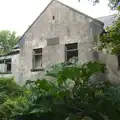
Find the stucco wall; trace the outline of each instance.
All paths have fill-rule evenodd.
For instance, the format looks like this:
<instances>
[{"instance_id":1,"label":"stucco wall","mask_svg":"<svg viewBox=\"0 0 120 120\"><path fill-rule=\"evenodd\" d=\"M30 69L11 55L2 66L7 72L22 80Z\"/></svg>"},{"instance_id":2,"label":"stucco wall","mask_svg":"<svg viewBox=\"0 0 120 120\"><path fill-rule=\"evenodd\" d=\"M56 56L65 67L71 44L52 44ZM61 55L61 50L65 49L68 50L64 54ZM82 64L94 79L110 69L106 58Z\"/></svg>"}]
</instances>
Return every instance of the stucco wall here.
<instances>
[{"instance_id":1,"label":"stucco wall","mask_svg":"<svg viewBox=\"0 0 120 120\"><path fill-rule=\"evenodd\" d=\"M116 55L112 55L102 52L104 53L99 53L99 59L105 63L106 63L107 67L107 71L108 70L106 73L106 77L112 84L116 85L120 85L120 70L118 68L118 60Z\"/></svg>"},{"instance_id":2,"label":"stucco wall","mask_svg":"<svg viewBox=\"0 0 120 120\"><path fill-rule=\"evenodd\" d=\"M32 50L36 48L43 48L43 59L42 57L43 67L45 67L52 63L65 61L65 44L69 43L73 43L77 42L78 44L79 52L78 50L79 55L78 55L80 64L81 63L85 63L84 62L96 59L92 51L92 49L94 45L94 40L92 34L91 28L98 33L102 30L103 26L98 22L94 21L90 18L84 15L85 14L80 14L65 6L59 3L54 1L49 6L42 14L33 25L29 30L23 37L20 43L20 67L21 65L19 72L20 73L19 77L20 81L28 79L35 73L31 72L32 66ZM55 37L59 37L59 44L51 46L47 46L47 39L53 38ZM55 17L55 20L52 20L53 16ZM96 25L97 29L93 26Z\"/></svg>"}]
</instances>

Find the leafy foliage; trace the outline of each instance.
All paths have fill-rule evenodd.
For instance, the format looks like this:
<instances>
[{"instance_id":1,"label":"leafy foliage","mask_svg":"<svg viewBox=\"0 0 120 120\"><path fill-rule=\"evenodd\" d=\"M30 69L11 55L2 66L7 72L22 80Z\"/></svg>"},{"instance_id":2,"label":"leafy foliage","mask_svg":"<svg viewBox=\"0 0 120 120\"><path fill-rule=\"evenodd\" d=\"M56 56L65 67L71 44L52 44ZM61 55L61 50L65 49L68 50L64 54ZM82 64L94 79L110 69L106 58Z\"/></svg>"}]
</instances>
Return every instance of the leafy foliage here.
<instances>
[{"instance_id":1,"label":"leafy foliage","mask_svg":"<svg viewBox=\"0 0 120 120\"><path fill-rule=\"evenodd\" d=\"M89 78L91 76L97 72L103 72L104 74L105 69L105 65L100 62L89 62L82 65L80 65L76 62L73 62L69 63L63 63L56 65L52 66L52 69L46 71L46 76L51 76L55 78L53 81L45 80L27 81L26 85L23 87L16 87L21 89L14 90L17 94L12 95L12 97L9 96L4 102L0 104L0 114L2 115L1 120L8 120L16 119L13 117L17 116L21 116L18 118L21 120L26 120L31 118L33 118L29 116L36 116L36 120L38 119L51 120L106 120L114 120L112 119L119 120L120 118L120 105L119 107L120 101L120 87L115 87L111 85L108 81L100 81L96 84L90 81Z\"/></svg>"},{"instance_id":2,"label":"leafy foliage","mask_svg":"<svg viewBox=\"0 0 120 120\"><path fill-rule=\"evenodd\" d=\"M16 84L13 78L0 78L0 119L3 120L8 120L9 117L7 116L10 116L10 110L7 105L5 104L8 103L10 98L13 98L18 96L21 88L20 86ZM4 108L6 108L7 106L7 109Z\"/></svg>"},{"instance_id":3,"label":"leafy foliage","mask_svg":"<svg viewBox=\"0 0 120 120\"><path fill-rule=\"evenodd\" d=\"M19 38L20 37L15 35L17 34L15 32L11 32L7 30L4 30L0 31L0 54L5 54L11 51L11 50L18 40Z\"/></svg>"},{"instance_id":4,"label":"leafy foliage","mask_svg":"<svg viewBox=\"0 0 120 120\"><path fill-rule=\"evenodd\" d=\"M106 30L107 32L102 35L100 41L101 41L101 45L99 47L100 52L101 50L106 49L108 53L113 54L118 54L116 55L120 54L120 17L118 17L118 18L111 27L107 27Z\"/></svg>"},{"instance_id":5,"label":"leafy foliage","mask_svg":"<svg viewBox=\"0 0 120 120\"><path fill-rule=\"evenodd\" d=\"M109 6L111 9L115 9L120 6L120 0L109 0Z\"/></svg>"},{"instance_id":6,"label":"leafy foliage","mask_svg":"<svg viewBox=\"0 0 120 120\"><path fill-rule=\"evenodd\" d=\"M109 2L108 6L113 10L117 8L120 4L120 0L108 0ZM100 2L100 0L88 0L88 1L93 3L93 5L94 5ZM79 2L81 1L79 0L78 0Z\"/></svg>"}]
</instances>

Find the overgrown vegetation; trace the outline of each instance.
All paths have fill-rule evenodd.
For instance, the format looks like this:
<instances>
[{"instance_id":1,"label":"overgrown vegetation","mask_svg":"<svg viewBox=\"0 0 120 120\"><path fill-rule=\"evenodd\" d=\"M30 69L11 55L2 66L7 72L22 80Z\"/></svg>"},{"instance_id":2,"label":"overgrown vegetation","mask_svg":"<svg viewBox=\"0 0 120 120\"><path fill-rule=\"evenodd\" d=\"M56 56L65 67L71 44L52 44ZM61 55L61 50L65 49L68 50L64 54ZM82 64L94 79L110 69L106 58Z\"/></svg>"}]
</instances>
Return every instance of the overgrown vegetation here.
<instances>
[{"instance_id":1,"label":"overgrown vegetation","mask_svg":"<svg viewBox=\"0 0 120 120\"><path fill-rule=\"evenodd\" d=\"M76 62L72 62L74 63L61 63L53 66L52 69L46 71L46 76L51 76L55 79L49 81L44 79L35 81L27 81L27 83L23 86L22 87L18 85L11 79L1 79L0 82L0 89L1 89L0 93L1 97L0 110L0 119L3 120L15 120L17 116L20 120L31 120L35 119L35 120L39 119L46 120L88 120L119 120L120 118L120 98L119 100L120 94L120 87L115 87L109 84L109 82L104 80L100 81L96 84L89 79L89 78L97 72L105 72L105 65L99 62L89 62L82 65L80 65ZM32 119L33 114L34 118Z\"/></svg>"},{"instance_id":2,"label":"overgrown vegetation","mask_svg":"<svg viewBox=\"0 0 120 120\"><path fill-rule=\"evenodd\" d=\"M10 52L13 48L16 43L19 39L20 37L15 34L17 33L13 31L13 32L6 30L1 30L0 33L0 55L6 54Z\"/></svg>"},{"instance_id":3,"label":"overgrown vegetation","mask_svg":"<svg viewBox=\"0 0 120 120\"><path fill-rule=\"evenodd\" d=\"M108 6L113 10L115 10L118 6L119 8L120 2L120 0L108 0L109 2ZM93 3L93 5L95 5L101 1L103 0L88 0L88 1ZM80 2L82 0L77 0Z\"/></svg>"},{"instance_id":4,"label":"overgrown vegetation","mask_svg":"<svg viewBox=\"0 0 120 120\"><path fill-rule=\"evenodd\" d=\"M114 22L112 26L106 28L106 33L104 33L101 37L100 42L101 40L101 46L100 44L99 50L101 50L106 49L108 53L113 54L119 55L120 53L120 17L118 14L118 19Z\"/></svg>"},{"instance_id":5,"label":"overgrown vegetation","mask_svg":"<svg viewBox=\"0 0 120 120\"><path fill-rule=\"evenodd\" d=\"M116 19L117 20L113 21L113 25L106 28L104 33L103 34L100 39L101 44L98 48L99 52L100 51L106 50L107 53L116 55L120 55L120 0L109 0L109 5L111 9L115 9L119 12L115 15Z\"/></svg>"},{"instance_id":6,"label":"overgrown vegetation","mask_svg":"<svg viewBox=\"0 0 120 120\"><path fill-rule=\"evenodd\" d=\"M10 111L11 111L8 107L6 103L10 100L8 99L12 99L19 96L19 94L18 94L20 91L21 87L15 83L14 79L12 78L0 78L0 119L3 120L9 120L10 115L11 115Z\"/></svg>"}]
</instances>

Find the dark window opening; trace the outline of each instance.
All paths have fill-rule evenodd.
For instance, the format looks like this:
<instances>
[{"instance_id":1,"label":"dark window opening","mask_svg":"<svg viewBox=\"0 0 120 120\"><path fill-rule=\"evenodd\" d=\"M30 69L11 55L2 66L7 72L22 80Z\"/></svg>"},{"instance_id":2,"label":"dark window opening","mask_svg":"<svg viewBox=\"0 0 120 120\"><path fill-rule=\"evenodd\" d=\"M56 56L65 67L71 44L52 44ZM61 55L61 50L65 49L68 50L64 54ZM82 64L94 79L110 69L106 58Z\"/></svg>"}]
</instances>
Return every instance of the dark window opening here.
<instances>
[{"instance_id":1,"label":"dark window opening","mask_svg":"<svg viewBox=\"0 0 120 120\"><path fill-rule=\"evenodd\" d=\"M11 70L11 63L7 64L7 72L10 72Z\"/></svg>"},{"instance_id":2,"label":"dark window opening","mask_svg":"<svg viewBox=\"0 0 120 120\"><path fill-rule=\"evenodd\" d=\"M66 46L66 50L71 50L79 48L78 47L77 43L72 43L74 44L67 44Z\"/></svg>"},{"instance_id":3,"label":"dark window opening","mask_svg":"<svg viewBox=\"0 0 120 120\"><path fill-rule=\"evenodd\" d=\"M6 68L6 72L11 72L11 59L7 59L9 60L5 60Z\"/></svg>"},{"instance_id":4,"label":"dark window opening","mask_svg":"<svg viewBox=\"0 0 120 120\"><path fill-rule=\"evenodd\" d=\"M78 44L76 43L72 43L74 44L69 44L65 45L66 49L65 48L66 56L66 61L68 61L73 58L77 59L78 61Z\"/></svg>"},{"instance_id":5,"label":"dark window opening","mask_svg":"<svg viewBox=\"0 0 120 120\"><path fill-rule=\"evenodd\" d=\"M68 61L73 58L77 58L78 56L78 51L77 50L75 51L68 51L67 54L67 59L66 57L67 61Z\"/></svg>"},{"instance_id":6,"label":"dark window opening","mask_svg":"<svg viewBox=\"0 0 120 120\"><path fill-rule=\"evenodd\" d=\"M55 18L55 16L52 16L53 21Z\"/></svg>"},{"instance_id":7,"label":"dark window opening","mask_svg":"<svg viewBox=\"0 0 120 120\"><path fill-rule=\"evenodd\" d=\"M34 49L33 52L33 66L34 70L36 68L41 68L42 66L42 48L38 48L40 49Z\"/></svg>"},{"instance_id":8,"label":"dark window opening","mask_svg":"<svg viewBox=\"0 0 120 120\"><path fill-rule=\"evenodd\" d=\"M120 55L117 56L118 62L118 69L120 69Z\"/></svg>"},{"instance_id":9,"label":"dark window opening","mask_svg":"<svg viewBox=\"0 0 120 120\"><path fill-rule=\"evenodd\" d=\"M0 64L3 64L4 62L4 60L0 60Z\"/></svg>"},{"instance_id":10,"label":"dark window opening","mask_svg":"<svg viewBox=\"0 0 120 120\"><path fill-rule=\"evenodd\" d=\"M42 48L38 48L40 49L34 49L34 54L36 55L37 54L41 54L42 52Z\"/></svg>"}]
</instances>

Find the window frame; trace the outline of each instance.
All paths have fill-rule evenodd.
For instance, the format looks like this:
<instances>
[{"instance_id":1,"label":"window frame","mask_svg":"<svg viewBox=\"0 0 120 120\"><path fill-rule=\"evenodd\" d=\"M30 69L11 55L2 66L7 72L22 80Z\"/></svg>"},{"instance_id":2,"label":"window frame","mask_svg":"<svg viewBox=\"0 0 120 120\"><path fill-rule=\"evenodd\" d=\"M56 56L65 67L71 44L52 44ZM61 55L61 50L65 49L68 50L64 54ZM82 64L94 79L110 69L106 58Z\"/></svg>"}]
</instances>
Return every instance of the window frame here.
<instances>
[{"instance_id":1,"label":"window frame","mask_svg":"<svg viewBox=\"0 0 120 120\"><path fill-rule=\"evenodd\" d=\"M32 66L33 69L37 69L42 68L42 55L43 49L41 48L35 48L37 49L33 49L33 53ZM40 63L41 61L40 65L41 64L38 68L36 65L36 56L40 56L41 58ZM41 51L37 53L36 51L39 50Z\"/></svg>"},{"instance_id":2,"label":"window frame","mask_svg":"<svg viewBox=\"0 0 120 120\"><path fill-rule=\"evenodd\" d=\"M67 54L68 56L68 52L72 52L77 51L77 55L79 51L78 50L78 43L76 41L75 43L71 43L65 44L65 61L67 62L70 61L66 58L68 57ZM67 48L68 45L73 45L71 44L76 44L77 47L76 48L68 49ZM74 57L74 56L73 55L73 57ZM78 56L77 57L78 59ZM70 59L71 59L71 58L70 57Z\"/></svg>"},{"instance_id":3,"label":"window frame","mask_svg":"<svg viewBox=\"0 0 120 120\"><path fill-rule=\"evenodd\" d=\"M11 74L12 72L12 59L10 58L6 59L2 59L0 60L0 64L3 64L3 69L0 73L1 74ZM7 66L10 65L9 67ZM10 69L9 70L9 68L10 68Z\"/></svg>"}]
</instances>

